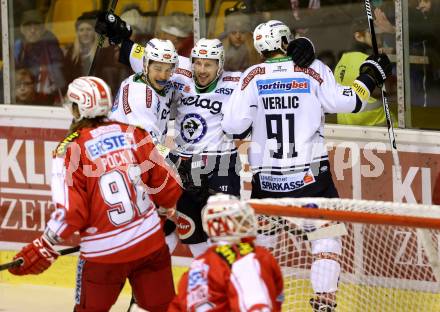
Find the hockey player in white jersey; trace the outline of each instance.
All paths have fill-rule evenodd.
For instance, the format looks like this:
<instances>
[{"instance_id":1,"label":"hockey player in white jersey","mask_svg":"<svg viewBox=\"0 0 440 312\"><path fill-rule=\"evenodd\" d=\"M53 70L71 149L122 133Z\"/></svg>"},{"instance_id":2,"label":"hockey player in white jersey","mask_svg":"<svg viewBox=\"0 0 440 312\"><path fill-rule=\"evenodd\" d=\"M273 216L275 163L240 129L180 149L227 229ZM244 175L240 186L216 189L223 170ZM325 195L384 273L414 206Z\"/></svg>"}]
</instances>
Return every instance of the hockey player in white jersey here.
<instances>
[{"instance_id":1,"label":"hockey player in white jersey","mask_svg":"<svg viewBox=\"0 0 440 312\"><path fill-rule=\"evenodd\" d=\"M192 51L190 63L187 58L179 57L179 65L172 79L174 87L179 96L175 126L176 130L176 155L183 159L178 169L186 188L177 205L179 234L182 242L188 244L195 257L205 250L207 237L202 228L200 210L206 203L206 199L210 192L220 192L240 196L240 179L238 174L240 167L237 151L231 139L225 136L221 127L222 111L239 80L241 73L223 72L224 54L223 48L219 39L200 39ZM110 40L117 43L122 41L120 61L131 66L134 71L140 70L139 54L143 52L141 46L130 41L123 30L125 23L116 16L110 20L112 24L103 26L103 33L115 39ZM295 47L302 53L294 53L298 56L296 60L304 66L308 66L314 59L314 51L307 44L304 48L300 39Z\"/></svg>"},{"instance_id":2,"label":"hockey player in white jersey","mask_svg":"<svg viewBox=\"0 0 440 312\"><path fill-rule=\"evenodd\" d=\"M324 140L324 113L357 112L364 108L370 95L376 87L382 84L390 72L390 63L386 55L371 57L360 66L360 75L351 87L342 86L337 84L330 69L319 60L315 60L309 68L301 68L287 56L288 43L291 39L290 29L280 21L271 20L256 27L253 35L255 48L266 58L265 62L251 67L244 72L238 87L231 97L229 105L223 108L224 117L221 125L226 133L233 134L251 133L251 142L248 153L252 174L252 198L305 197L339 197L330 173L330 166ZM314 259L311 268L311 282L315 295L310 301L313 311L335 312L340 265L338 259L342 249L340 237L312 241L311 248Z\"/></svg>"},{"instance_id":3,"label":"hockey player in white jersey","mask_svg":"<svg viewBox=\"0 0 440 312\"><path fill-rule=\"evenodd\" d=\"M167 130L167 125L170 115L170 109L174 93L170 80L171 76L178 65L178 55L171 41L152 38L146 45L141 60L142 66L132 75L127 78L122 82L112 108L109 118L121 122L138 126L148 131L156 143L162 143L165 138Z\"/></svg>"},{"instance_id":4,"label":"hockey player in white jersey","mask_svg":"<svg viewBox=\"0 0 440 312\"><path fill-rule=\"evenodd\" d=\"M192 50L189 69L178 68L172 80L177 100L177 111L175 119L176 147L171 156L177 165L185 189L180 198L177 207L177 222L178 232L181 242L188 245L193 255L197 256L207 249L207 237L203 229L201 219L201 211L210 193L220 192L240 196L240 180L239 173L241 167L233 140L225 135L221 127L222 113L222 107L227 104L230 97L240 78L241 72L223 72L224 52L222 44L218 39L200 39ZM136 44L134 44L130 53L130 64L134 70L140 65L135 56Z\"/></svg>"}]
</instances>

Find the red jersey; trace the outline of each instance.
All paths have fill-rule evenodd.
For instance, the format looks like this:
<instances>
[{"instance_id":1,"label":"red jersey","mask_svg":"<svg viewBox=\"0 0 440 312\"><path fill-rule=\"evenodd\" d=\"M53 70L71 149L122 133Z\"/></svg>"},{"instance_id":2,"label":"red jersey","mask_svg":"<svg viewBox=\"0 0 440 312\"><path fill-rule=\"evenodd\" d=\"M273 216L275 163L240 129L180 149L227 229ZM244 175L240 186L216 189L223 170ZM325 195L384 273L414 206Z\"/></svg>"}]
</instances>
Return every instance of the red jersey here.
<instances>
[{"instance_id":1,"label":"red jersey","mask_svg":"<svg viewBox=\"0 0 440 312\"><path fill-rule=\"evenodd\" d=\"M189 311L193 312L202 311L222 312L227 311L281 311L281 306L284 299L283 292L283 278L278 264L273 256L266 249L247 243L216 245L209 248L206 252L195 259L190 266L189 271L184 274L179 282L178 295L173 301L168 312L183 311Z\"/></svg>"},{"instance_id":2,"label":"red jersey","mask_svg":"<svg viewBox=\"0 0 440 312\"><path fill-rule=\"evenodd\" d=\"M155 204L167 208L174 207L181 193L181 189L173 174L155 148L148 133L142 129L116 122L107 122L95 128L84 128L71 134L61 142L54 153L52 172L52 196L57 208L47 225L48 229L56 238L65 239L78 230L81 238L80 249L80 256L94 262L110 263L127 262L144 257L161 248L165 242Z\"/></svg>"}]
</instances>

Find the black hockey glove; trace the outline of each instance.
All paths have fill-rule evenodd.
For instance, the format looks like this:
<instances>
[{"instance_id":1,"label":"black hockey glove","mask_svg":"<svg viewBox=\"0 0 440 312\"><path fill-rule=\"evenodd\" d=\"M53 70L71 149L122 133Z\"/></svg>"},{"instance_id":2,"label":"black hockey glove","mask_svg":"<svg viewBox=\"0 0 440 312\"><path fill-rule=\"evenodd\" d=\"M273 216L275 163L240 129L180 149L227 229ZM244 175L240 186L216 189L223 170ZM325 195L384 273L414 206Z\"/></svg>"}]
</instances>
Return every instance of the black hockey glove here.
<instances>
[{"instance_id":1,"label":"black hockey glove","mask_svg":"<svg viewBox=\"0 0 440 312\"><path fill-rule=\"evenodd\" d=\"M377 55L371 55L361 64L360 69L360 77L364 74L368 75L374 82L377 87L381 88L386 78L390 76L392 69L392 65L387 55L385 54L381 54Z\"/></svg>"},{"instance_id":2,"label":"black hockey glove","mask_svg":"<svg viewBox=\"0 0 440 312\"><path fill-rule=\"evenodd\" d=\"M192 195L196 198L201 202L205 202L210 195L208 184L208 175L201 173L202 165L202 159L194 161L192 157L187 159L181 159L180 164L178 167L178 171L184 190Z\"/></svg>"},{"instance_id":3,"label":"black hockey glove","mask_svg":"<svg viewBox=\"0 0 440 312\"><path fill-rule=\"evenodd\" d=\"M128 40L132 34L132 30L129 24L124 21L118 16L112 13L105 12L101 12L98 14L97 21L95 27L95 31L99 34L109 37L109 44L114 45L120 44L124 40Z\"/></svg>"},{"instance_id":4,"label":"black hockey glove","mask_svg":"<svg viewBox=\"0 0 440 312\"><path fill-rule=\"evenodd\" d=\"M306 68L310 66L316 58L315 54L315 50L313 44L309 39L304 37L300 37L290 42L287 48L287 55L291 57L295 64L301 67Z\"/></svg>"}]
</instances>

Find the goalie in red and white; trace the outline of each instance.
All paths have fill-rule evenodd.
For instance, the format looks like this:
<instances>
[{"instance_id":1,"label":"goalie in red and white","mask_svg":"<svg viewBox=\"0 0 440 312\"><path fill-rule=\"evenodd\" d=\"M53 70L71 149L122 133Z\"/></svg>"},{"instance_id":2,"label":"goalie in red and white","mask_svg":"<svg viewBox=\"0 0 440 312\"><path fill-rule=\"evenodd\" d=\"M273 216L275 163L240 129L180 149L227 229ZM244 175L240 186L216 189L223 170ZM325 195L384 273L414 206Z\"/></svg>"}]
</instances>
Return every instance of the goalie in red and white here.
<instances>
[{"instance_id":1,"label":"goalie in red and white","mask_svg":"<svg viewBox=\"0 0 440 312\"><path fill-rule=\"evenodd\" d=\"M219 194L210 197L202 213L202 218L204 230L208 234L211 245L208 250L193 261L188 271L182 277L179 284L178 295L173 301L168 311L172 312L179 311L229 311L233 312L240 311L281 311L281 307L284 300L283 287L283 279L279 265L269 251L262 247L255 246L254 242L257 232L257 221L253 209L233 195Z\"/></svg>"},{"instance_id":2,"label":"goalie in red and white","mask_svg":"<svg viewBox=\"0 0 440 312\"><path fill-rule=\"evenodd\" d=\"M67 136L55 150L52 165L52 194L56 209L46 227L44 234L23 248L13 259L24 259L21 266L8 269L12 274L21 275L43 273L59 256L53 245L62 243L78 230L80 237L80 255L76 274L75 311L108 311L115 302L128 278L139 306L150 311L165 311L175 294L172 277L171 259L165 240L156 206L173 209L182 190L156 149L149 134L145 130L119 122L109 121L106 117L112 102L110 89L104 81L95 77L81 77L74 80L69 86L67 94L74 120Z\"/></svg>"}]
</instances>

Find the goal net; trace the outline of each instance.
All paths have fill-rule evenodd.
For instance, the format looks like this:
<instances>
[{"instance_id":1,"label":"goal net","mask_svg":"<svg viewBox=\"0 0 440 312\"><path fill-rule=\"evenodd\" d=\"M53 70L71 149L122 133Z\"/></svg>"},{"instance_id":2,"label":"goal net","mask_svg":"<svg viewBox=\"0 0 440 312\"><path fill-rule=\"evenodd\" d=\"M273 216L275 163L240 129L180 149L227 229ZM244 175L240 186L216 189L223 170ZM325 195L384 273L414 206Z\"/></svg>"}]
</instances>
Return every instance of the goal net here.
<instances>
[{"instance_id":1,"label":"goal net","mask_svg":"<svg viewBox=\"0 0 440 312\"><path fill-rule=\"evenodd\" d=\"M285 286L285 301L282 311L312 311L309 300L315 296L310 279L312 263L317 255L312 253L311 245L321 239L333 238L340 239L342 243L342 251L338 258L341 270L336 293L336 312L349 311L390 311L440 311L440 265L439 260L440 206L434 206L358 200L313 198L290 199L269 199L248 201L259 215L259 233L257 241L270 249L282 268ZM318 272L318 279L325 280L329 272Z\"/></svg>"}]
</instances>

